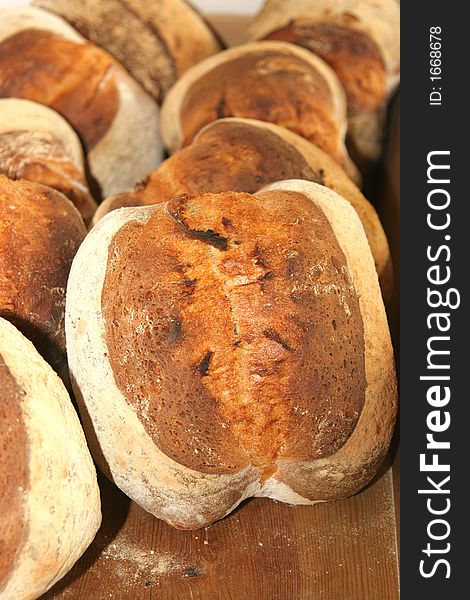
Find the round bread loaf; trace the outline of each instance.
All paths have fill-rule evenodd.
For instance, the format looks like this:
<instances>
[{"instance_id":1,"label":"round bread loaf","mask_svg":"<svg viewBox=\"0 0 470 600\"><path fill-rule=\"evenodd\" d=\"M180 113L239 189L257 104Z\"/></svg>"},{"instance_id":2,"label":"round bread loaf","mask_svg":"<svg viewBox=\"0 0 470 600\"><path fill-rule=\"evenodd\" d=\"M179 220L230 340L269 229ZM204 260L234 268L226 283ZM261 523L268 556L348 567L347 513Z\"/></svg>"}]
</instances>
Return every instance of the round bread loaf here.
<instances>
[{"instance_id":1,"label":"round bread loaf","mask_svg":"<svg viewBox=\"0 0 470 600\"><path fill-rule=\"evenodd\" d=\"M294 43L310 50L328 63L341 81L347 95L349 124L348 141L354 159L360 164L366 165L380 156L382 149L384 106L399 82L400 62L400 12L397 0L295 0L266 0L262 10L249 28L248 40L278 40Z\"/></svg>"},{"instance_id":2,"label":"round bread loaf","mask_svg":"<svg viewBox=\"0 0 470 600\"><path fill-rule=\"evenodd\" d=\"M0 318L0 446L2 453L0 464L0 546L0 597L4 600L33 600L46 591L67 573L93 540L101 521L100 498L95 469L78 419L69 397L61 381L30 343L13 325Z\"/></svg>"},{"instance_id":3,"label":"round bread loaf","mask_svg":"<svg viewBox=\"0 0 470 600\"><path fill-rule=\"evenodd\" d=\"M110 211L120 207L149 205L167 201L179 195L195 195L206 192L240 191L254 193L266 185L275 181L290 179L303 179L324 185L337 192L352 203L362 222L372 251L383 295L388 300L391 296L393 285L392 264L387 240L376 211L336 162L316 146L289 130L269 123L250 119L226 118L211 123L198 133L191 144L173 155L162 164L131 192L110 197L100 205L94 216L94 224Z\"/></svg>"},{"instance_id":4,"label":"round bread loaf","mask_svg":"<svg viewBox=\"0 0 470 600\"><path fill-rule=\"evenodd\" d=\"M353 179L358 180L358 171L348 156L344 143L346 128L346 99L342 88L334 72L322 60L303 48L283 42L257 42L232 48L209 58L188 70L168 93L161 110L162 137L167 150L172 153L189 144L204 126L222 117L242 117L271 122L291 130L314 143L335 159Z\"/></svg>"},{"instance_id":5,"label":"round bread loaf","mask_svg":"<svg viewBox=\"0 0 470 600\"><path fill-rule=\"evenodd\" d=\"M15 99L0 99L0 173L7 175L11 179L25 179L49 186L65 194L75 205L86 222L90 221L97 207L89 191L84 171L83 153L79 138L67 122L56 112L35 102L15 98Z\"/></svg>"},{"instance_id":6,"label":"round bread loaf","mask_svg":"<svg viewBox=\"0 0 470 600\"><path fill-rule=\"evenodd\" d=\"M128 190L158 165L162 158L162 148L159 138L158 105L109 54L85 40L62 19L38 8L27 6L0 10L0 97L18 97L36 101L57 110L74 128L84 144L91 173L104 196Z\"/></svg>"},{"instance_id":7,"label":"round bread loaf","mask_svg":"<svg viewBox=\"0 0 470 600\"><path fill-rule=\"evenodd\" d=\"M68 276L73 257L86 234L84 223L77 209L64 195L48 187L24 180L13 181L0 174L0 316L14 323L35 345L38 350L58 372L65 366L65 335L64 326L65 294Z\"/></svg>"},{"instance_id":8,"label":"round bread loaf","mask_svg":"<svg viewBox=\"0 0 470 600\"><path fill-rule=\"evenodd\" d=\"M229 513L247 496L264 496L295 504L340 498L357 492L371 479L388 450L396 412L396 386L392 347L374 264L361 222L350 203L328 188L304 180L275 183L254 195L232 192L182 197L158 205L115 210L102 219L88 235L73 261L67 292L66 330L69 364L91 449L102 468L124 492L148 511L179 528L202 528Z\"/></svg>"},{"instance_id":9,"label":"round bread loaf","mask_svg":"<svg viewBox=\"0 0 470 600\"><path fill-rule=\"evenodd\" d=\"M159 102L181 74L193 65L220 50L220 44L200 15L184 0L110 0L32 0L34 4L52 11L67 20L70 24L87 38L108 51L123 64L135 79Z\"/></svg>"}]
</instances>

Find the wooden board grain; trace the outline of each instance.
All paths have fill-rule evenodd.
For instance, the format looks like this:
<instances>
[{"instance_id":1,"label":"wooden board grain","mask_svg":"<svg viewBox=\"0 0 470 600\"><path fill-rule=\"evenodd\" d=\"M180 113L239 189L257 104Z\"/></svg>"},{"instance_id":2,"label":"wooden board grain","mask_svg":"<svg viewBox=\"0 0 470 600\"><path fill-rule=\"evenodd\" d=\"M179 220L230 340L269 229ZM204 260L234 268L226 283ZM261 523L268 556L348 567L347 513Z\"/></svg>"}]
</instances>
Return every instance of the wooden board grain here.
<instances>
[{"instance_id":1,"label":"wooden board grain","mask_svg":"<svg viewBox=\"0 0 470 600\"><path fill-rule=\"evenodd\" d=\"M294 507L264 499L253 499L246 502L227 518L208 528L197 531L178 531L145 512L101 476L100 483L103 499L103 525L92 545L70 573L49 592L43 596L43 600L62 599L107 600L114 598L129 600L396 600L399 596L395 513L392 472L389 468L383 475L359 495L345 500L306 507Z\"/></svg>"}]
</instances>

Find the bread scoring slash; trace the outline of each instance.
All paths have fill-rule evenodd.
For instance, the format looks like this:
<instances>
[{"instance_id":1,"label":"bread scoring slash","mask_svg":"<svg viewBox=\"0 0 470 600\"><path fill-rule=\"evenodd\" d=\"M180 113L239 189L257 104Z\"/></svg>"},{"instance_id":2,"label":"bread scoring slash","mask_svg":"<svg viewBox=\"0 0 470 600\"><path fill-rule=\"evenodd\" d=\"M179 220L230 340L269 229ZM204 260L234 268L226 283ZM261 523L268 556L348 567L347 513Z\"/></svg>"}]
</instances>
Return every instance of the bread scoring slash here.
<instances>
[{"instance_id":1,"label":"bread scoring slash","mask_svg":"<svg viewBox=\"0 0 470 600\"><path fill-rule=\"evenodd\" d=\"M192 529L207 526L232 511L245 497L264 496L294 504L308 504L347 496L360 490L373 476L388 450L396 414L396 386L392 348L374 263L362 224L350 203L331 190L314 183L294 180L270 185L255 194L229 192L180 197L159 205L115 210L102 219L88 235L75 258L69 279L66 313L66 337L71 374L92 450L98 463L125 493L154 515L179 528Z\"/></svg>"}]
</instances>

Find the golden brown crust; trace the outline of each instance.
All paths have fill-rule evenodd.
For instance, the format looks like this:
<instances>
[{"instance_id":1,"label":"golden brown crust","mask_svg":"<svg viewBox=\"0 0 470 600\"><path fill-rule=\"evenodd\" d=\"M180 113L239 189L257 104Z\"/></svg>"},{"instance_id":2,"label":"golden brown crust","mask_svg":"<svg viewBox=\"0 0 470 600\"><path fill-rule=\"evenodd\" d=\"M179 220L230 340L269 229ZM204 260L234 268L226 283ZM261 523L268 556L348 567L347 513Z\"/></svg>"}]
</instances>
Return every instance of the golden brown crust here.
<instances>
[{"instance_id":1,"label":"golden brown crust","mask_svg":"<svg viewBox=\"0 0 470 600\"><path fill-rule=\"evenodd\" d=\"M184 465L207 473L234 472L250 462L242 449L236 452L237 444L218 409L218 400L209 393L203 381L212 353L210 349L220 336L223 340L233 336L229 307L221 291L202 315L193 314L201 305L204 290L218 285L217 278L208 271L205 262L200 267L203 273L202 290L196 289L197 275L187 263L191 260L190 252L178 247L187 240L173 220L158 214L142 227L132 223L117 233L110 248L109 259L110 263L103 290L102 305L106 328L109 357L118 387L127 395L129 403L139 414L145 427L159 447L166 455ZM218 314L211 314L212 327L210 336L200 337L196 345L187 330L203 325L205 315L209 315L215 307ZM202 249L194 248L192 261L204 261L206 248L202 243ZM189 410L193 402L198 411ZM160 257L157 265L155 259L156 254Z\"/></svg>"},{"instance_id":2,"label":"golden brown crust","mask_svg":"<svg viewBox=\"0 0 470 600\"><path fill-rule=\"evenodd\" d=\"M86 222L90 221L95 211L97 206L90 193L84 174L67 156L64 146L58 138L52 138L40 132L16 131L0 133L0 173L7 175L11 179L24 179L51 187L61 192L69 198L77 208Z\"/></svg>"},{"instance_id":3,"label":"golden brown crust","mask_svg":"<svg viewBox=\"0 0 470 600\"><path fill-rule=\"evenodd\" d=\"M266 0L262 9L251 24L247 33L247 40L261 40L276 32L282 31L283 35L294 36L296 42L306 45L311 34L315 45L315 52L333 52L338 62L340 57L349 61L348 49L355 54L359 62L364 55L373 60L374 65L379 55L385 72L387 94L391 91L397 82L400 69L400 10L396 0L295 0ZM312 35L308 30L312 27Z\"/></svg>"},{"instance_id":4,"label":"golden brown crust","mask_svg":"<svg viewBox=\"0 0 470 600\"><path fill-rule=\"evenodd\" d=\"M320 167L314 170L298 150L273 132L251 124L260 122L238 119L226 119L215 122L199 133L194 142L163 162L157 170L149 174L145 181L137 186L134 191L115 197L109 210L126 206L150 205L171 200L174 196L193 195L203 192L219 193L226 191L255 192L274 180L295 179L305 179L322 184L324 175Z\"/></svg>"},{"instance_id":5,"label":"golden brown crust","mask_svg":"<svg viewBox=\"0 0 470 600\"><path fill-rule=\"evenodd\" d=\"M84 44L62 38L50 32L30 29L19 32L0 43L0 97L14 97L31 99L51 107L64 116L73 126L80 136L87 149L91 150L105 135L110 128L118 109L119 96L113 75L117 65L110 56L92 44Z\"/></svg>"},{"instance_id":6,"label":"golden brown crust","mask_svg":"<svg viewBox=\"0 0 470 600\"><path fill-rule=\"evenodd\" d=\"M31 340L50 363L57 368L63 359L65 351L64 318L66 285L71 262L86 232L82 219L72 203L57 191L25 180L12 181L0 175L0 315L12 322Z\"/></svg>"},{"instance_id":7,"label":"golden brown crust","mask_svg":"<svg viewBox=\"0 0 470 600\"><path fill-rule=\"evenodd\" d=\"M295 0L266 0L261 11L250 26L247 36L249 40L281 39L311 50L326 61L333 69L343 85L348 99L348 148L355 163L364 171L370 170L382 154L386 103L399 82L400 64L400 10L396 0Z\"/></svg>"},{"instance_id":8,"label":"golden brown crust","mask_svg":"<svg viewBox=\"0 0 470 600\"><path fill-rule=\"evenodd\" d=\"M112 211L93 228L76 254L69 281L66 324L69 360L80 408L93 435L95 455L103 461L116 484L148 511L180 528L203 527L231 512L245 497L262 496L299 505L357 492L373 474L369 468L385 457L397 404L392 350L374 264L361 223L352 206L330 189L308 181L297 180L275 183L253 196L244 193L200 194L192 198L178 198L164 204ZM199 400L205 417L201 427L193 425L192 414L197 418ZM224 446L225 433L233 445L227 455ZM158 419L182 437L170 436ZM298 429L306 432L300 440L296 433ZM308 482L298 479L307 472ZM131 372L138 364L139 375Z\"/></svg>"},{"instance_id":9,"label":"golden brown crust","mask_svg":"<svg viewBox=\"0 0 470 600\"><path fill-rule=\"evenodd\" d=\"M166 98L161 110L162 137L166 147L172 153L190 142L202 127L218 119L231 116L256 119L280 125L315 143L333 157L353 178L357 178L357 169L350 160L344 145L344 137L346 130L346 99L342 88L335 74L325 62L309 51L292 44L276 41L263 41L235 47L203 61L188 71L175 85Z\"/></svg>"},{"instance_id":10,"label":"golden brown crust","mask_svg":"<svg viewBox=\"0 0 470 600\"><path fill-rule=\"evenodd\" d=\"M162 451L178 463L204 473L232 473L250 464L261 470L263 482L275 472L277 459L315 459L335 453L350 435L361 411L365 387L362 319L345 260L326 218L312 202L298 193L273 193L255 196L227 192L219 195L204 194L194 198L181 198L160 206L148 223L124 226L115 236L109 250L109 264L103 289L102 302L110 364L119 387L141 418L142 423Z\"/></svg>"},{"instance_id":11,"label":"golden brown crust","mask_svg":"<svg viewBox=\"0 0 470 600\"><path fill-rule=\"evenodd\" d=\"M338 129L334 117L333 101L327 84L313 69L295 57L289 57L271 52L261 52L256 55L247 55L216 68L192 86L183 102L181 119L185 145L191 142L195 135L206 125L217 119L233 116L258 119L275 123L293 131L315 143L338 161L342 161L337 148Z\"/></svg>"},{"instance_id":12,"label":"golden brown crust","mask_svg":"<svg viewBox=\"0 0 470 600\"><path fill-rule=\"evenodd\" d=\"M265 39L285 41L299 45L310 50L322 58L333 69L340 80L345 90L348 102L348 114L377 110L384 102L388 94L387 85L387 72L379 49L374 40L362 33L334 23L301 23L293 22L288 26L268 34Z\"/></svg>"},{"instance_id":13,"label":"golden brown crust","mask_svg":"<svg viewBox=\"0 0 470 600\"><path fill-rule=\"evenodd\" d=\"M34 4L53 12L66 20L87 39L110 52L157 101L161 101L164 95L177 79L176 65L169 52L167 46L158 31L150 24L141 19L138 14L120 0L110 0L106 1L86 0L79 3L66 0L34 0Z\"/></svg>"},{"instance_id":14,"label":"golden brown crust","mask_svg":"<svg viewBox=\"0 0 470 600\"><path fill-rule=\"evenodd\" d=\"M66 320L68 358L76 396L88 432L93 454L118 486L146 510L179 528L198 528L214 522L232 510L245 498L256 492L259 473L253 467L247 467L233 474L207 474L192 470L172 460L162 452L149 436L137 414L121 394L109 365L102 314L102 291L107 268L109 244L122 226L131 221L146 222L158 207L152 206L113 212L94 227L83 242L74 260L69 281ZM87 278L76 275L86 272Z\"/></svg>"},{"instance_id":15,"label":"golden brown crust","mask_svg":"<svg viewBox=\"0 0 470 600\"><path fill-rule=\"evenodd\" d=\"M15 565L16 559L27 534L27 527L24 498L29 486L28 443L23 415L21 409L21 400L23 391L13 377L0 353L0 448L2 452L2 458L0 462L0 515L0 595Z\"/></svg>"},{"instance_id":16,"label":"golden brown crust","mask_svg":"<svg viewBox=\"0 0 470 600\"><path fill-rule=\"evenodd\" d=\"M365 354L365 374L367 382L364 405L355 428L346 442L336 453L325 459L321 458L314 461L281 459L275 479L304 498L328 500L340 498L357 492L373 477L378 466L384 459L392 436L397 407L397 394L395 368L389 330L384 309L376 283L370 254L364 248L352 214L338 203L330 200L326 195L322 198L324 187L315 192L314 185L301 181L274 183L266 188L266 192L278 191L283 192L293 191L303 193L314 201L321 200L322 207L344 252L357 295L364 328Z\"/></svg>"},{"instance_id":17,"label":"golden brown crust","mask_svg":"<svg viewBox=\"0 0 470 600\"><path fill-rule=\"evenodd\" d=\"M30 6L3 9L0 27L0 97L13 96L32 99L57 110L74 126L81 138L86 150L90 179L95 195L104 197L130 189L161 162L163 150L159 135L159 110L157 105L131 77L119 63L103 50L89 43L64 20L44 10Z\"/></svg>"},{"instance_id":18,"label":"golden brown crust","mask_svg":"<svg viewBox=\"0 0 470 600\"><path fill-rule=\"evenodd\" d=\"M385 371L379 397L371 398L366 396L366 406L361 414L355 430L349 439L330 462L326 460L314 461L305 461L279 460L278 465L277 478L297 493L306 498L320 498L325 501L345 498L360 491L374 476L387 455L394 430L397 410L397 391L393 357L388 347L382 347L385 359L379 360L376 367Z\"/></svg>"},{"instance_id":19,"label":"golden brown crust","mask_svg":"<svg viewBox=\"0 0 470 600\"><path fill-rule=\"evenodd\" d=\"M79 2L72 0L34 0L33 4L48 9L64 18L76 28L82 35L110 52L157 101L162 101L166 93L181 74L191 66L219 50L220 46L212 33L197 13L183 0L158 0L151 2L144 0L83 0Z\"/></svg>"},{"instance_id":20,"label":"golden brown crust","mask_svg":"<svg viewBox=\"0 0 470 600\"><path fill-rule=\"evenodd\" d=\"M95 223L107 213L118 208L134 206L145 206L167 201L177 196L186 195L194 195L204 192L220 193L226 191L235 191L253 193L275 180L281 179L304 179L323 184L324 172L320 165L310 165L298 150L273 132L261 127L259 121L240 119L223 119L215 122L200 132L192 143L166 160L131 192L121 194L107 199L100 206L94 220Z\"/></svg>"},{"instance_id":21,"label":"golden brown crust","mask_svg":"<svg viewBox=\"0 0 470 600\"><path fill-rule=\"evenodd\" d=\"M71 164L66 164L60 163L60 168L55 160L45 160L36 163L30 162L19 175L19 177L34 182L53 188L62 193L69 198L78 210L86 223L90 222L97 206L88 190L86 179L83 174Z\"/></svg>"},{"instance_id":22,"label":"golden brown crust","mask_svg":"<svg viewBox=\"0 0 470 600\"><path fill-rule=\"evenodd\" d=\"M236 119L227 119L214 122L199 133L193 143L170 157L140 185L130 192L107 199L98 209L95 222L111 210L127 206L149 205L167 201L179 195L196 195L203 192L244 191L252 194L273 181L291 179L303 179L324 185L337 192L349 201L355 208L363 224L377 268L384 297L389 300L393 285L392 266L386 237L375 210L344 172L332 159L318 148L293 133L273 125L254 120Z\"/></svg>"}]
</instances>

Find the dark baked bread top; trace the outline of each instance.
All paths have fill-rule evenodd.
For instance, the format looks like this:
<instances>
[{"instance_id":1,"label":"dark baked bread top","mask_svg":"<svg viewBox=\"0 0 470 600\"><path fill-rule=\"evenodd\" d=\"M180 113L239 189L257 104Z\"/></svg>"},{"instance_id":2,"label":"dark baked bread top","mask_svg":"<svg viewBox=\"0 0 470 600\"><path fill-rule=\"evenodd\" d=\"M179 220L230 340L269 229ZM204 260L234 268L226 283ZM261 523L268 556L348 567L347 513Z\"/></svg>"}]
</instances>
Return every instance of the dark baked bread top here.
<instances>
[{"instance_id":1,"label":"dark baked bread top","mask_svg":"<svg viewBox=\"0 0 470 600\"><path fill-rule=\"evenodd\" d=\"M363 224L376 265L384 295L388 299L392 286L392 271L387 241L378 217L373 208L341 168L327 155L314 145L284 129L268 123L245 119L222 119L211 124L198 134L192 144L173 154L132 191L110 197L101 204L94 217L96 223L108 212L117 208L157 204L181 195L197 195L204 192L240 191L254 193L269 184L279 180L302 179L326 186L343 196L354 206Z\"/></svg>"},{"instance_id":2,"label":"dark baked bread top","mask_svg":"<svg viewBox=\"0 0 470 600\"><path fill-rule=\"evenodd\" d=\"M25 498L29 487L28 442L21 406L23 391L12 375L0 352L0 450L1 454L0 467L0 595L14 567L17 557L27 533L27 527L25 511Z\"/></svg>"},{"instance_id":3,"label":"dark baked bread top","mask_svg":"<svg viewBox=\"0 0 470 600\"><path fill-rule=\"evenodd\" d=\"M201 133L193 143L170 157L140 185L132 192L122 194L115 197L111 209L127 206L149 205L170 200L177 195L195 195L205 192L218 193L228 191L239 191L254 193L266 185L274 181L292 179L303 179L323 184L323 174L321 169L313 170L299 150L268 129L237 121L220 121Z\"/></svg>"},{"instance_id":4,"label":"dark baked bread top","mask_svg":"<svg viewBox=\"0 0 470 600\"><path fill-rule=\"evenodd\" d=\"M106 49L157 99L161 101L165 92L176 80L178 75L175 62L159 32L152 25L141 18L139 14L123 2L111 2L91 0L72 1L66 0L34 0L33 4L49 10L64 18L83 36L99 46ZM147 60L153 54L153 61Z\"/></svg>"},{"instance_id":5,"label":"dark baked bread top","mask_svg":"<svg viewBox=\"0 0 470 600\"><path fill-rule=\"evenodd\" d=\"M355 426L363 405L366 385L365 375L363 325L358 300L343 252L325 215L317 205L300 193L271 191L253 196L243 193L204 194L193 198L183 197L157 207L147 224L131 220L116 233L110 245L102 301L108 355L118 387L137 412L148 433L163 452L185 466L207 473L232 472L250 463L261 469L263 480L276 471L276 459L310 460L330 455L345 443Z\"/></svg>"},{"instance_id":6,"label":"dark baked bread top","mask_svg":"<svg viewBox=\"0 0 470 600\"><path fill-rule=\"evenodd\" d=\"M387 71L380 50L374 41L364 33L338 24L325 22L313 23L299 23L294 21L287 26L271 33L264 38L268 40L276 40L294 43L310 50L327 62L335 72L344 87L348 101L348 110L350 114L377 110L385 100L388 92L387 87Z\"/></svg>"},{"instance_id":7,"label":"dark baked bread top","mask_svg":"<svg viewBox=\"0 0 470 600\"><path fill-rule=\"evenodd\" d=\"M82 218L71 202L60 193L44 186L23 180L12 181L0 174L0 315L11 322L34 343L40 353L54 366L62 361L65 350L64 315L66 286L72 260L86 232Z\"/></svg>"},{"instance_id":8,"label":"dark baked bread top","mask_svg":"<svg viewBox=\"0 0 470 600\"><path fill-rule=\"evenodd\" d=\"M63 38L53 33L37 29L32 29L19 32L0 43L0 97L17 97L36 101L54 109L69 121L79 135L88 152L103 138L109 129L118 110L119 96L113 72L117 67L117 63L104 51L90 43L81 43Z\"/></svg>"},{"instance_id":9,"label":"dark baked bread top","mask_svg":"<svg viewBox=\"0 0 470 600\"><path fill-rule=\"evenodd\" d=\"M195 135L207 124L224 117L240 117L257 119L270 122L287 128L315 143L342 164L344 158L340 150L341 125L337 123L336 107L331 88L323 75L314 66L293 53L271 50L261 47L236 56L227 55L227 60L200 77L190 85L181 108L181 123L185 145L191 142Z\"/></svg>"},{"instance_id":10,"label":"dark baked bread top","mask_svg":"<svg viewBox=\"0 0 470 600\"><path fill-rule=\"evenodd\" d=\"M177 192L192 195L208 191L216 193L227 191L239 191L254 193L266 185L274 181L292 179L302 179L322 183L321 171L314 172L300 151L271 131L246 123L235 121L225 121L217 127L212 126L200 134L193 144L168 159L158 171L162 186L155 190L161 201L169 200L174 194L165 193L164 186L168 179L181 182L181 187ZM150 180L153 185L152 176Z\"/></svg>"}]
</instances>

